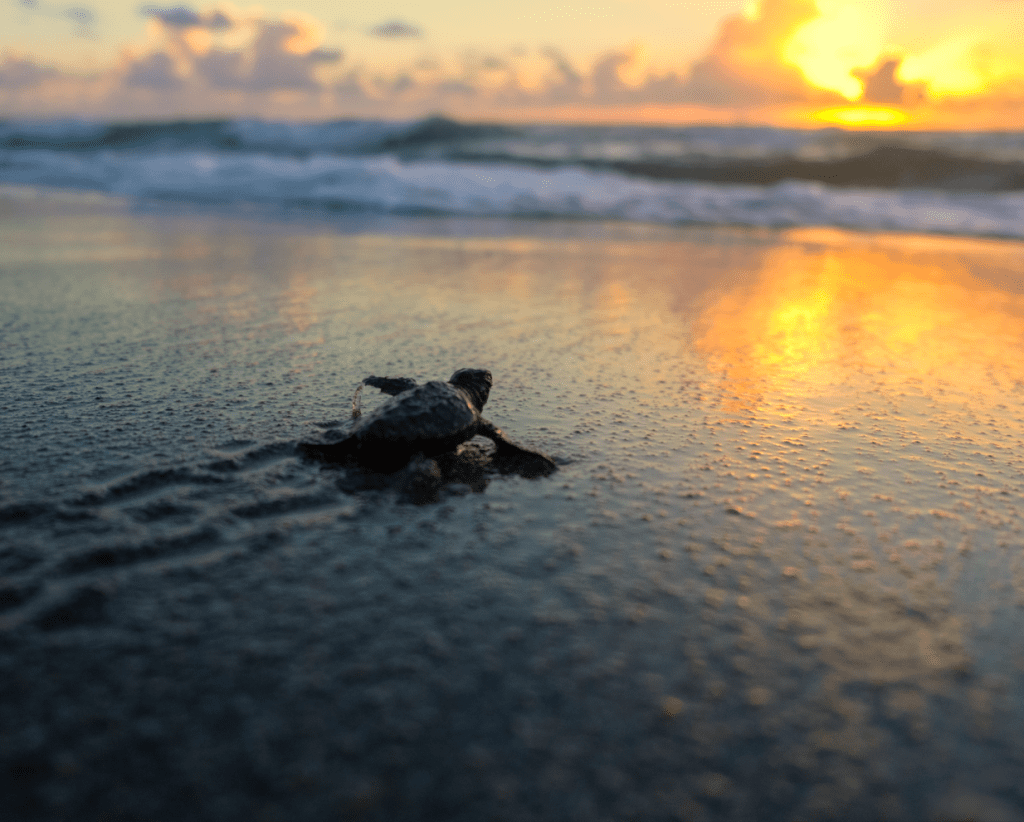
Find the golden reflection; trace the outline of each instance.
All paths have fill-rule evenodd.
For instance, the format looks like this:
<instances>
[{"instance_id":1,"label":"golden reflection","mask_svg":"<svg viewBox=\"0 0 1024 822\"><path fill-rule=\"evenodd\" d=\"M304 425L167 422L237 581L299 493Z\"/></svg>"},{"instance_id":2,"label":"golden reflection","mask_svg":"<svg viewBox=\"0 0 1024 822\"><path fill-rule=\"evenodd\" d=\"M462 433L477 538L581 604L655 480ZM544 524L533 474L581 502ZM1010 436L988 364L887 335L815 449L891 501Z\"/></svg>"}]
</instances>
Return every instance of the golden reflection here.
<instances>
[{"instance_id":1,"label":"golden reflection","mask_svg":"<svg viewBox=\"0 0 1024 822\"><path fill-rule=\"evenodd\" d=\"M289 277L287 286L283 296L283 303L279 313L301 334L306 331L320 319L312 306L319 291L315 284L310 283L308 274L304 271L292 271Z\"/></svg>"},{"instance_id":2,"label":"golden reflection","mask_svg":"<svg viewBox=\"0 0 1024 822\"><path fill-rule=\"evenodd\" d=\"M271 296L282 321L298 332L304 333L319 322L318 301L322 289L316 272L311 271L318 258L329 258L333 241L329 238L282 238L278 244L256 243L247 234L221 233L215 237L180 233L163 237L159 252L152 252L155 258L181 262L161 282L162 287L184 299L197 304L198 311L218 322L244 323L252 321L264 311Z\"/></svg>"},{"instance_id":3,"label":"golden reflection","mask_svg":"<svg viewBox=\"0 0 1024 822\"><path fill-rule=\"evenodd\" d=\"M953 390L1004 390L1024 377L1024 296L978 279L952 255L929 258L928 254L901 251L897 242L888 247L866 243L827 244L827 233L823 233L824 244L797 242L769 251L755 279L718 297L701 317L698 344L715 370L726 370L737 391L756 392L800 381L808 391L821 393L859 371L901 383L924 378Z\"/></svg>"},{"instance_id":4,"label":"golden reflection","mask_svg":"<svg viewBox=\"0 0 1024 822\"><path fill-rule=\"evenodd\" d=\"M616 336L628 334L633 327L629 317L629 311L632 300L630 293L622 283L613 280L605 283L597 296L598 307L603 310L607 320L607 324L604 329L605 334Z\"/></svg>"}]
</instances>

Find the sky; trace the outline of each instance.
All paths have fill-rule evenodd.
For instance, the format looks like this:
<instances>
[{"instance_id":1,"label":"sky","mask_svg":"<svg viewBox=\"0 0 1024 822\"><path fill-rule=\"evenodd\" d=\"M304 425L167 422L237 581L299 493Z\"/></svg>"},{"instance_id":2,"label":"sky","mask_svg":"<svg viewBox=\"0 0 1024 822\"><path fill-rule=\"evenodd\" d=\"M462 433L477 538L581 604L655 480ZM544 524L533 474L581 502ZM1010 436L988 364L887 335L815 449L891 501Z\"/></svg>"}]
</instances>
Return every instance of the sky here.
<instances>
[{"instance_id":1,"label":"sky","mask_svg":"<svg viewBox=\"0 0 1024 822\"><path fill-rule=\"evenodd\" d=\"M2 0L4 25L0 37L0 117L79 117L124 120L245 116L270 119L403 118L442 114L465 120L602 122L751 123L804 127L1019 128L1024 120L1024 0L702 0L488 0L384 0L270 0L257 7L217 1L207 5L139 4L124 0Z\"/></svg>"}]
</instances>

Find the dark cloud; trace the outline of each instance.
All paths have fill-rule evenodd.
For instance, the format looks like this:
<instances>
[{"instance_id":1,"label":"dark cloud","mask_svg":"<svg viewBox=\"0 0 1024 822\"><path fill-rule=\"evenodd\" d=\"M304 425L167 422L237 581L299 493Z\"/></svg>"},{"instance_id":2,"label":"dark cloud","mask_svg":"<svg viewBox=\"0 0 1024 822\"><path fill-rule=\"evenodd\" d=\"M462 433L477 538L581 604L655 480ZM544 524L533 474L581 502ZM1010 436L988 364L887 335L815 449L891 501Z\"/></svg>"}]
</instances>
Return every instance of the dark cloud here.
<instances>
[{"instance_id":1,"label":"dark cloud","mask_svg":"<svg viewBox=\"0 0 1024 822\"><path fill-rule=\"evenodd\" d=\"M584 78L561 52L554 48L548 48L543 51L544 56L550 61L552 70L543 93L543 102L562 103L572 102L580 100L583 95Z\"/></svg>"},{"instance_id":2,"label":"dark cloud","mask_svg":"<svg viewBox=\"0 0 1024 822\"><path fill-rule=\"evenodd\" d=\"M423 35L420 28L414 25L395 19L380 24L370 29L369 34L381 38L388 39L417 38Z\"/></svg>"},{"instance_id":3,"label":"dark cloud","mask_svg":"<svg viewBox=\"0 0 1024 822\"><path fill-rule=\"evenodd\" d=\"M45 17L58 18L71 21L76 24L76 35L87 37L96 37L92 27L97 18L96 13L90 8L82 6L68 7L57 6L41 3L37 0L17 0L20 6L25 9L39 14Z\"/></svg>"},{"instance_id":4,"label":"dark cloud","mask_svg":"<svg viewBox=\"0 0 1024 822\"><path fill-rule=\"evenodd\" d=\"M597 59L591 70L591 80L594 97L611 102L623 96L630 96L634 90L625 84L621 79L618 69L632 63L632 55L626 52L611 52Z\"/></svg>"},{"instance_id":5,"label":"dark cloud","mask_svg":"<svg viewBox=\"0 0 1024 822\"><path fill-rule=\"evenodd\" d=\"M340 49L322 48L317 48L310 51L305 55L306 59L314 63L333 63L338 62L343 59L344 54Z\"/></svg>"},{"instance_id":6,"label":"dark cloud","mask_svg":"<svg viewBox=\"0 0 1024 822\"><path fill-rule=\"evenodd\" d=\"M190 8L183 6L170 7L164 8L150 5L141 8L139 13L158 20L169 28L180 29L194 28L223 29L231 27L232 23L229 17L219 10L202 14Z\"/></svg>"},{"instance_id":7,"label":"dark cloud","mask_svg":"<svg viewBox=\"0 0 1024 822\"><path fill-rule=\"evenodd\" d=\"M379 78L373 83L378 94L386 98L396 98L409 93L420 87L415 78L406 73L404 73L390 79Z\"/></svg>"},{"instance_id":8,"label":"dark cloud","mask_svg":"<svg viewBox=\"0 0 1024 822\"><path fill-rule=\"evenodd\" d=\"M127 86L163 90L177 89L184 85L183 80L177 75L173 61L166 53L158 52L132 61L128 66L124 76L124 82Z\"/></svg>"},{"instance_id":9,"label":"dark cloud","mask_svg":"<svg viewBox=\"0 0 1024 822\"><path fill-rule=\"evenodd\" d=\"M202 19L198 13L185 7L178 7L163 9L152 7L145 7L140 11L144 15L157 19L165 25L172 28L183 28L198 27L202 25Z\"/></svg>"},{"instance_id":10,"label":"dark cloud","mask_svg":"<svg viewBox=\"0 0 1024 822\"><path fill-rule=\"evenodd\" d=\"M359 73L355 71L351 71L331 88L333 92L335 99L344 104L365 104L369 99L365 85Z\"/></svg>"},{"instance_id":11,"label":"dark cloud","mask_svg":"<svg viewBox=\"0 0 1024 822\"><path fill-rule=\"evenodd\" d=\"M340 51L328 56L327 50L315 49L305 53L294 53L284 48L289 41L303 33L296 24L288 22L263 22L258 36L251 49L252 62L242 87L250 91L280 89L317 90L321 85L311 72L318 64L336 62L341 59Z\"/></svg>"},{"instance_id":12,"label":"dark cloud","mask_svg":"<svg viewBox=\"0 0 1024 822\"><path fill-rule=\"evenodd\" d=\"M245 58L241 52L218 49L213 49L204 55L197 57L194 64L194 73L205 80L210 87L221 89L240 89L246 86Z\"/></svg>"},{"instance_id":13,"label":"dark cloud","mask_svg":"<svg viewBox=\"0 0 1024 822\"><path fill-rule=\"evenodd\" d=\"M461 80L449 80L443 82L437 86L437 93L444 98L460 97L465 98L473 98L479 95L479 89L471 83Z\"/></svg>"},{"instance_id":14,"label":"dark cloud","mask_svg":"<svg viewBox=\"0 0 1024 822\"><path fill-rule=\"evenodd\" d=\"M507 61L492 55L487 55L480 60L480 68L491 71L497 71L508 70L509 66Z\"/></svg>"},{"instance_id":15,"label":"dark cloud","mask_svg":"<svg viewBox=\"0 0 1024 822\"><path fill-rule=\"evenodd\" d=\"M565 55L555 48L549 47L541 51L551 62L559 83L575 87L582 86L582 75L578 72Z\"/></svg>"},{"instance_id":16,"label":"dark cloud","mask_svg":"<svg viewBox=\"0 0 1024 822\"><path fill-rule=\"evenodd\" d=\"M882 59L873 69L859 69L852 72L854 76L862 81L864 88L860 99L866 102L890 105L912 105L922 102L926 95L926 83L903 84L898 81L896 74L902 61L901 58L891 58Z\"/></svg>"},{"instance_id":17,"label":"dark cloud","mask_svg":"<svg viewBox=\"0 0 1024 822\"><path fill-rule=\"evenodd\" d=\"M95 13L90 9L83 7L72 7L66 9L62 12L62 16L84 26L90 26L95 20Z\"/></svg>"},{"instance_id":18,"label":"dark cloud","mask_svg":"<svg viewBox=\"0 0 1024 822\"><path fill-rule=\"evenodd\" d=\"M243 22L253 34L251 41L239 49L212 48L208 50L191 42L183 33L196 28L216 30L236 25L225 13L219 10L201 13L185 6L167 7L145 6L142 13L159 21L165 29L166 45L162 50L137 58L129 58L124 70L127 85L155 89L187 88L198 92L203 89L256 93L283 90L314 92L324 89L315 73L319 67L340 62L344 58L341 50L314 46L317 36L315 24L301 17L287 20L247 19ZM304 51L299 44L308 44Z\"/></svg>"},{"instance_id":19,"label":"dark cloud","mask_svg":"<svg viewBox=\"0 0 1024 822\"><path fill-rule=\"evenodd\" d=\"M0 63L0 90L20 90L34 87L45 81L60 76L59 72L52 68L39 65L30 59L7 56Z\"/></svg>"},{"instance_id":20,"label":"dark cloud","mask_svg":"<svg viewBox=\"0 0 1024 822\"><path fill-rule=\"evenodd\" d=\"M289 42L306 34L298 23L287 21L264 21L259 22L257 37L245 51L233 51L214 49L202 55L193 55L193 72L213 87L251 92L282 90L319 91L323 84L314 76L314 69L321 65L339 62L344 57L338 49L316 48L297 54L286 47Z\"/></svg>"}]
</instances>

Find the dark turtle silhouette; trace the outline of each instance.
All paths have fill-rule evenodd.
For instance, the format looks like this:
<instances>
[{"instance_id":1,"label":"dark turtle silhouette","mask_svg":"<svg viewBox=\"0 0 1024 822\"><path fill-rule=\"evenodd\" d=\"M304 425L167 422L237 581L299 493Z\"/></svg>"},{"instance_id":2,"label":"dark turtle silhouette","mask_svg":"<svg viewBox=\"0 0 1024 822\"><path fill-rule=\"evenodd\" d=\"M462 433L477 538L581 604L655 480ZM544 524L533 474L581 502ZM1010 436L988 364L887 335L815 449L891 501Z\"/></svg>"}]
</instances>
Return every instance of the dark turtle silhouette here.
<instances>
[{"instance_id":1,"label":"dark turtle silhouette","mask_svg":"<svg viewBox=\"0 0 1024 822\"><path fill-rule=\"evenodd\" d=\"M361 381L393 396L380 407L363 417L354 400L353 415L357 420L344 439L330 444L298 443L298 450L307 457L331 463L354 462L370 470L392 472L404 466L416 455L432 458L447 453L477 435L489 438L496 444L495 460L503 469L527 476L546 475L558 468L549 457L522 447L508 440L498 428L481 416L481 411L488 398L492 382L491 372L481 369L458 369L447 382L431 381L419 386L409 378L369 377Z\"/></svg>"}]
</instances>

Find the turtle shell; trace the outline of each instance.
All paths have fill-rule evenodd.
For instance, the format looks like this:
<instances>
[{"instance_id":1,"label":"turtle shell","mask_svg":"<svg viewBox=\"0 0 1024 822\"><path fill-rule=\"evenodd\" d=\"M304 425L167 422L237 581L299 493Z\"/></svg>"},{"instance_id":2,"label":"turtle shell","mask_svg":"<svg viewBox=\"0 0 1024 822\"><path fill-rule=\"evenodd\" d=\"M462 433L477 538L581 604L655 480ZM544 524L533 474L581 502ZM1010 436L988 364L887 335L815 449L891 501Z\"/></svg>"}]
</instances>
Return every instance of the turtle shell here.
<instances>
[{"instance_id":1,"label":"turtle shell","mask_svg":"<svg viewBox=\"0 0 1024 822\"><path fill-rule=\"evenodd\" d=\"M432 381L398 394L358 421L350 435L355 442L355 450L360 461L369 464L383 464L406 460L416 453L434 456L451 450L476 434L480 417L464 392L448 382Z\"/></svg>"}]
</instances>

